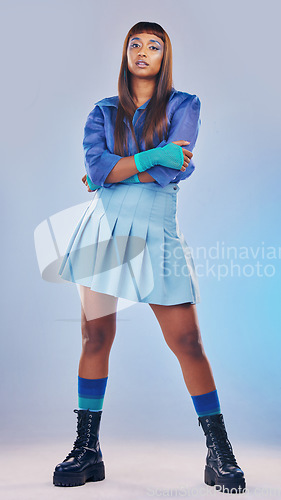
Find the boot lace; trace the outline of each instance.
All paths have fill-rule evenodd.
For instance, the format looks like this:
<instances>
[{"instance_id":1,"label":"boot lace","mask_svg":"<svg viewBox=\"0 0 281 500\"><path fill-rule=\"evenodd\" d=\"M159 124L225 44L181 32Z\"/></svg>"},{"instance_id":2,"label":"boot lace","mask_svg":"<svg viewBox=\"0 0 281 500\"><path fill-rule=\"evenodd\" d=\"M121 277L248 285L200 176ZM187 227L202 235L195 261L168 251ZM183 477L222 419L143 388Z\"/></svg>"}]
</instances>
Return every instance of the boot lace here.
<instances>
[{"instance_id":1,"label":"boot lace","mask_svg":"<svg viewBox=\"0 0 281 500\"><path fill-rule=\"evenodd\" d=\"M74 457L79 459L85 452L89 441L92 415L88 411L79 414L79 410L75 409L74 408L74 412L78 414L77 436L74 442L73 447L69 454L68 454L64 460L65 463L69 458Z\"/></svg>"},{"instance_id":2,"label":"boot lace","mask_svg":"<svg viewBox=\"0 0 281 500\"><path fill-rule=\"evenodd\" d=\"M227 436L227 432L221 424L217 422L213 422L210 424L208 424L210 437L214 445L214 448L219 459L222 464L230 464L239 467L237 462L230 442Z\"/></svg>"}]
</instances>

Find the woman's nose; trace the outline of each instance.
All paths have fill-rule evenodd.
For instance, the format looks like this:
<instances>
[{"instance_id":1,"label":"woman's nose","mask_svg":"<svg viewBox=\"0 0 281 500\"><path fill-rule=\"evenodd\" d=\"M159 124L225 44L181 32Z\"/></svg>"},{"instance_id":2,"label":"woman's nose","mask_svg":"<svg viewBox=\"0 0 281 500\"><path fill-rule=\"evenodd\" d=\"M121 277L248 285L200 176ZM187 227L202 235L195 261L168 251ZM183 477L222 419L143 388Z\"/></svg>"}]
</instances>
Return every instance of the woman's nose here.
<instances>
[{"instance_id":1,"label":"woman's nose","mask_svg":"<svg viewBox=\"0 0 281 500\"><path fill-rule=\"evenodd\" d=\"M139 56L145 56L146 58L146 54L144 50L142 49L140 49L138 53Z\"/></svg>"}]
</instances>

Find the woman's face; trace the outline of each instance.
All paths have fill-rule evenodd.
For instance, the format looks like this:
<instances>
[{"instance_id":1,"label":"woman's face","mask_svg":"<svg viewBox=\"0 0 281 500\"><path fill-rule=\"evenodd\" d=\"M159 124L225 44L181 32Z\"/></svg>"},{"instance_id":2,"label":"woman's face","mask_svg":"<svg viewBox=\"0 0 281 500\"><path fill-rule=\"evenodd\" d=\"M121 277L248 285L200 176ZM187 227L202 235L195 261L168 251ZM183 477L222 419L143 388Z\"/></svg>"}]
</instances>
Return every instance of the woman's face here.
<instances>
[{"instance_id":1,"label":"woman's face","mask_svg":"<svg viewBox=\"0 0 281 500\"><path fill-rule=\"evenodd\" d=\"M154 78L158 73L160 69L164 51L164 44L162 40L154 34L140 33L132 36L129 40L127 51L128 69L132 75L141 78ZM139 61L143 61L143 63L139 63Z\"/></svg>"}]
</instances>

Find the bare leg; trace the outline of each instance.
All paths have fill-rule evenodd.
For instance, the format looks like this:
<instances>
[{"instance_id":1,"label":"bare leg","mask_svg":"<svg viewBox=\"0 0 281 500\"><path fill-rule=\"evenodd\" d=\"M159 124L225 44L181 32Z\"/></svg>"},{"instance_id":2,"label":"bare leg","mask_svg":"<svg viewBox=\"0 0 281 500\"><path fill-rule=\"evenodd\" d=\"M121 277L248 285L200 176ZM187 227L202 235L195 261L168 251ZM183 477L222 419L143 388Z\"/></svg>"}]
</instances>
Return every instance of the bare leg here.
<instances>
[{"instance_id":1,"label":"bare leg","mask_svg":"<svg viewBox=\"0 0 281 500\"><path fill-rule=\"evenodd\" d=\"M149 304L155 314L163 333L166 342L178 359L181 367L186 386L191 396L203 394L210 392L216 389L211 367L204 350L199 325L196 308L196 304L184 303L170 306Z\"/></svg>"},{"instance_id":2,"label":"bare leg","mask_svg":"<svg viewBox=\"0 0 281 500\"><path fill-rule=\"evenodd\" d=\"M93 379L104 378L108 376L109 355L115 337L116 329L116 311L118 298L105 294L93 291L89 288L80 285L81 311L82 350L79 365L78 375L84 378Z\"/></svg>"}]
</instances>

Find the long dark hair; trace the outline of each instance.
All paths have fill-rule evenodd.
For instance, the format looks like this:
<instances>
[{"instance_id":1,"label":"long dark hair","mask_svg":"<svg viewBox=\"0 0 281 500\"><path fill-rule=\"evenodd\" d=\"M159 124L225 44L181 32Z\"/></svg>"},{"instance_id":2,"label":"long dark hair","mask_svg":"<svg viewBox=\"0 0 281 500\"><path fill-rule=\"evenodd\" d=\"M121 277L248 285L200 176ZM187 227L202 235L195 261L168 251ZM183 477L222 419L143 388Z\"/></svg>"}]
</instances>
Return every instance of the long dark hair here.
<instances>
[{"instance_id":1,"label":"long dark hair","mask_svg":"<svg viewBox=\"0 0 281 500\"><path fill-rule=\"evenodd\" d=\"M159 24L150 22L138 22L129 31L124 41L121 66L118 81L118 91L119 101L116 119L114 137L114 153L123 156L128 155L128 144L127 129L123 120L127 116L133 136L139 152L139 146L135 134L132 122L136 107L130 92L130 72L128 71L127 50L129 40L132 35L139 33L150 33L159 37L164 42L164 51L160 69L156 77L156 83L154 92L145 110L146 114L143 130L142 137L145 141L145 148L148 149L154 148L153 139L156 133L160 141L167 138L167 123L166 108L173 84L172 77L172 46L168 35L165 31Z\"/></svg>"}]
</instances>

